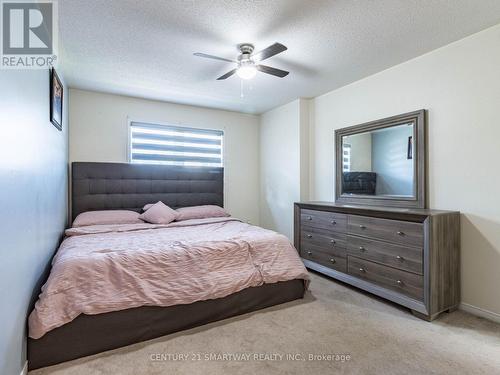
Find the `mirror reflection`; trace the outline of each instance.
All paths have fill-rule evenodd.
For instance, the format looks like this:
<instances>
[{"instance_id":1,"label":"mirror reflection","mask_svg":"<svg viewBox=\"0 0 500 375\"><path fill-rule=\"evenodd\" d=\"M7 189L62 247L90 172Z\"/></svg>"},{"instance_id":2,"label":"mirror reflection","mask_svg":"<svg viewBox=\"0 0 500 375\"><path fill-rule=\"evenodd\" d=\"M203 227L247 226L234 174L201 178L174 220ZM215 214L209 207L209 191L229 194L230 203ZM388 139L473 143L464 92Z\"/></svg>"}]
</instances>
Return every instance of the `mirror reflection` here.
<instances>
[{"instance_id":1,"label":"mirror reflection","mask_svg":"<svg viewBox=\"0 0 500 375\"><path fill-rule=\"evenodd\" d=\"M398 196L411 197L415 195L413 144L414 123L405 123L389 127L342 137L342 194L346 194L386 196Z\"/></svg>"}]
</instances>

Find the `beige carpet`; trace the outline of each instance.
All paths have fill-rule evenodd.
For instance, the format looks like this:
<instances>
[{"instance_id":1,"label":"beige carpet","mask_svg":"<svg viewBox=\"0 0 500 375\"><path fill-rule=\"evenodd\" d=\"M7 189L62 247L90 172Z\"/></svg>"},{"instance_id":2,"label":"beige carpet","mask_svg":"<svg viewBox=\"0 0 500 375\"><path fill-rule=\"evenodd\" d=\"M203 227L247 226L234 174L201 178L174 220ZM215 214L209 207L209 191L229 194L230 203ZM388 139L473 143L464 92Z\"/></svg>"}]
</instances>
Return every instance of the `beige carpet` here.
<instances>
[{"instance_id":1,"label":"beige carpet","mask_svg":"<svg viewBox=\"0 0 500 375\"><path fill-rule=\"evenodd\" d=\"M500 374L500 326L460 311L443 315L431 324L413 317L407 310L324 277L312 273L311 290L304 300L297 301L142 343L32 372L30 374L72 375L159 374L403 374ZM350 360L338 361L327 357L310 359L309 355L345 354L350 356ZM244 354L251 357L235 360L231 355Z\"/></svg>"}]
</instances>

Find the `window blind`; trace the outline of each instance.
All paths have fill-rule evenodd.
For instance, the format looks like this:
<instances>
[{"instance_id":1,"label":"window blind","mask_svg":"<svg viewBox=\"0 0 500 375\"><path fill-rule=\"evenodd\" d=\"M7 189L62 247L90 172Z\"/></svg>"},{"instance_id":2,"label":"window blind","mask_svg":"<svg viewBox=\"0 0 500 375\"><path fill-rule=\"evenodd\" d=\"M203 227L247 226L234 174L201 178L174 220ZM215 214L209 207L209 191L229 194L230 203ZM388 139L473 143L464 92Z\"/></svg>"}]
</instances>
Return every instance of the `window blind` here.
<instances>
[{"instance_id":1,"label":"window blind","mask_svg":"<svg viewBox=\"0 0 500 375\"><path fill-rule=\"evenodd\" d=\"M223 132L218 130L200 129L166 125L160 125L137 122L130 122L130 145L129 149L130 161L133 163L193 166L219 167L223 167Z\"/></svg>"}]
</instances>

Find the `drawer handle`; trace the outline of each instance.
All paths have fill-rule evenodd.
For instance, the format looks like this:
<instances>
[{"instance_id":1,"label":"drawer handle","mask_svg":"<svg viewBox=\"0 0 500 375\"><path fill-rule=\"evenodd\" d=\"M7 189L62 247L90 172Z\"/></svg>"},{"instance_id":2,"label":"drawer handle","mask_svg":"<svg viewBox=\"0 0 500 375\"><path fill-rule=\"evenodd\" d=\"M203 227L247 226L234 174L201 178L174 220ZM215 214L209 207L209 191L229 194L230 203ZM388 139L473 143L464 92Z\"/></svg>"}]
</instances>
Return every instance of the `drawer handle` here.
<instances>
[{"instance_id":1,"label":"drawer handle","mask_svg":"<svg viewBox=\"0 0 500 375\"><path fill-rule=\"evenodd\" d=\"M405 234L404 232L400 231L399 232L398 230L397 235L402 236L406 235Z\"/></svg>"},{"instance_id":2,"label":"drawer handle","mask_svg":"<svg viewBox=\"0 0 500 375\"><path fill-rule=\"evenodd\" d=\"M359 246L359 250L363 252L367 250L362 246Z\"/></svg>"},{"instance_id":3,"label":"drawer handle","mask_svg":"<svg viewBox=\"0 0 500 375\"><path fill-rule=\"evenodd\" d=\"M332 264L336 263L336 260L333 258L331 258L330 261Z\"/></svg>"},{"instance_id":4,"label":"drawer handle","mask_svg":"<svg viewBox=\"0 0 500 375\"><path fill-rule=\"evenodd\" d=\"M397 260L403 261L404 259L404 258L398 255L396 257Z\"/></svg>"},{"instance_id":5,"label":"drawer handle","mask_svg":"<svg viewBox=\"0 0 500 375\"><path fill-rule=\"evenodd\" d=\"M332 220L331 223L332 225L336 225L338 223L334 220Z\"/></svg>"},{"instance_id":6,"label":"drawer handle","mask_svg":"<svg viewBox=\"0 0 500 375\"><path fill-rule=\"evenodd\" d=\"M364 225L359 225L359 228L362 229L366 229L366 226Z\"/></svg>"},{"instance_id":7,"label":"drawer handle","mask_svg":"<svg viewBox=\"0 0 500 375\"><path fill-rule=\"evenodd\" d=\"M307 238L312 238L312 235L311 234L307 234Z\"/></svg>"},{"instance_id":8,"label":"drawer handle","mask_svg":"<svg viewBox=\"0 0 500 375\"><path fill-rule=\"evenodd\" d=\"M311 251L307 251L308 256L309 255L312 255L312 252Z\"/></svg>"},{"instance_id":9,"label":"drawer handle","mask_svg":"<svg viewBox=\"0 0 500 375\"><path fill-rule=\"evenodd\" d=\"M312 216L308 216L307 219L308 220L312 220Z\"/></svg>"},{"instance_id":10,"label":"drawer handle","mask_svg":"<svg viewBox=\"0 0 500 375\"><path fill-rule=\"evenodd\" d=\"M336 243L336 241L332 239L331 238L330 243L333 245L337 244Z\"/></svg>"},{"instance_id":11,"label":"drawer handle","mask_svg":"<svg viewBox=\"0 0 500 375\"><path fill-rule=\"evenodd\" d=\"M359 268L359 271L361 272L365 272L367 271L363 268Z\"/></svg>"},{"instance_id":12,"label":"drawer handle","mask_svg":"<svg viewBox=\"0 0 500 375\"><path fill-rule=\"evenodd\" d=\"M399 280L395 281L397 282L397 284L401 286L402 284L403 286L403 281Z\"/></svg>"}]
</instances>

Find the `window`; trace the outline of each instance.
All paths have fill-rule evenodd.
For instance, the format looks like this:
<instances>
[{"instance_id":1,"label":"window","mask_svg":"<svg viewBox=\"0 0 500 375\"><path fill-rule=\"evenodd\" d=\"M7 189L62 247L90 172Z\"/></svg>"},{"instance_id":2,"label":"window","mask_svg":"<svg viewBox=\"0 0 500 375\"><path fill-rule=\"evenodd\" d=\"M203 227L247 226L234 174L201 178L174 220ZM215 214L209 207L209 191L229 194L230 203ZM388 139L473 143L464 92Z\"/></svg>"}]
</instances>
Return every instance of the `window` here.
<instances>
[{"instance_id":1,"label":"window","mask_svg":"<svg viewBox=\"0 0 500 375\"><path fill-rule=\"evenodd\" d=\"M129 157L131 163L158 164L188 166L217 167L223 167L223 132L218 130L208 130L165 125L160 125L136 122L130 122L129 147Z\"/></svg>"},{"instance_id":2,"label":"window","mask_svg":"<svg viewBox=\"0 0 500 375\"><path fill-rule=\"evenodd\" d=\"M342 166L343 172L350 172L351 168L351 145L349 144L343 143L342 152Z\"/></svg>"}]
</instances>

